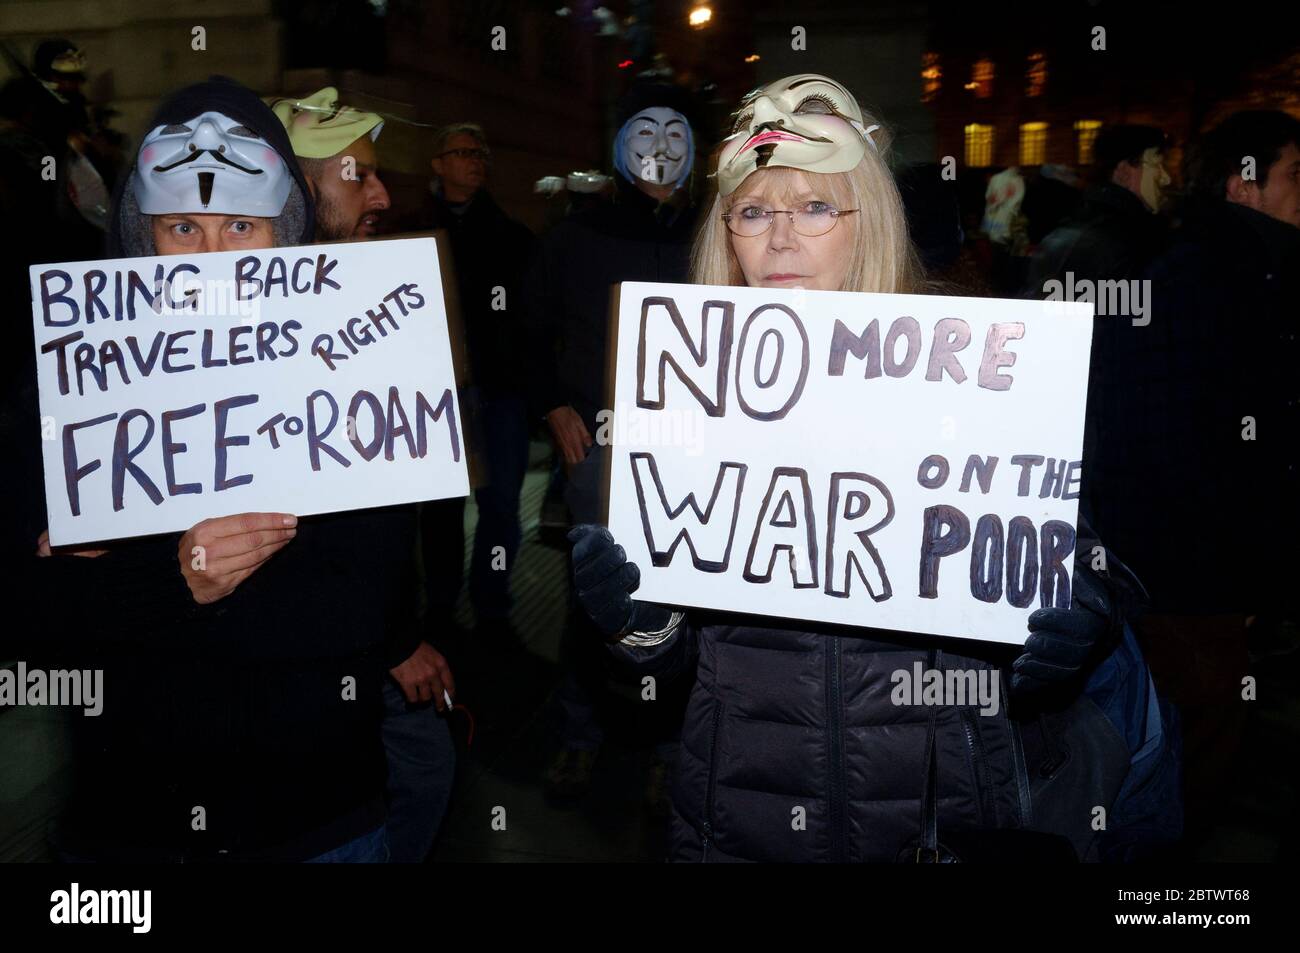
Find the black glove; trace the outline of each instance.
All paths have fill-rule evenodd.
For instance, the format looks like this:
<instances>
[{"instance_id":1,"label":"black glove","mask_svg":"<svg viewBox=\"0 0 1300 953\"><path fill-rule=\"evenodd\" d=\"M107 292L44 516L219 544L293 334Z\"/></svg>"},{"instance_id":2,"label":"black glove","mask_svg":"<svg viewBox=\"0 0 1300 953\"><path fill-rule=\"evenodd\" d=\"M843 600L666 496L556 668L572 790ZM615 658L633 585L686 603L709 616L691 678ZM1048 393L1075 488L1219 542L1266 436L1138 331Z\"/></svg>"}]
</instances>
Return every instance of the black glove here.
<instances>
[{"instance_id":1,"label":"black glove","mask_svg":"<svg viewBox=\"0 0 1300 953\"><path fill-rule=\"evenodd\" d=\"M1119 622L1109 595L1094 573L1084 570L1074 574L1072 608L1039 608L1028 617L1027 624L1031 633L1025 645L1025 653L1013 662L1010 687L1013 694L1031 694L1062 687L1079 677L1090 657L1101 647L1107 645Z\"/></svg>"},{"instance_id":2,"label":"black glove","mask_svg":"<svg viewBox=\"0 0 1300 953\"><path fill-rule=\"evenodd\" d=\"M631 593L638 589L640 578L639 568L628 561L623 547L616 543L608 529L594 524L581 524L570 530L566 537L575 544L572 553L574 583L579 601L602 634L608 637L620 636L630 631L659 631L667 625L671 617L671 610L661 605L631 600Z\"/></svg>"}]
</instances>

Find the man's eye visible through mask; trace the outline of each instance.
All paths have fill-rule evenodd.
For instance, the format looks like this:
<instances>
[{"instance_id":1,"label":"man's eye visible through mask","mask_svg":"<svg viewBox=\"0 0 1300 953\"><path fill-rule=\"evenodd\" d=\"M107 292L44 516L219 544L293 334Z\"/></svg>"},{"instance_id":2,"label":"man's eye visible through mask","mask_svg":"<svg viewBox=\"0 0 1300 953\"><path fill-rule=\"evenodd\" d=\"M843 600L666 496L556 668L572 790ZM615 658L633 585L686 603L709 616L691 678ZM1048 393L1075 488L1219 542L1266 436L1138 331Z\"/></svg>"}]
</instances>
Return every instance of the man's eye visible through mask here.
<instances>
[{"instance_id":1,"label":"man's eye visible through mask","mask_svg":"<svg viewBox=\"0 0 1300 953\"><path fill-rule=\"evenodd\" d=\"M160 130L159 135L172 135L186 133L193 131L188 125L182 124L167 124Z\"/></svg>"},{"instance_id":2,"label":"man's eye visible through mask","mask_svg":"<svg viewBox=\"0 0 1300 953\"><path fill-rule=\"evenodd\" d=\"M738 117L735 121L732 128L732 134L736 133L748 128L749 125L753 118L753 112L746 112Z\"/></svg>"}]
</instances>

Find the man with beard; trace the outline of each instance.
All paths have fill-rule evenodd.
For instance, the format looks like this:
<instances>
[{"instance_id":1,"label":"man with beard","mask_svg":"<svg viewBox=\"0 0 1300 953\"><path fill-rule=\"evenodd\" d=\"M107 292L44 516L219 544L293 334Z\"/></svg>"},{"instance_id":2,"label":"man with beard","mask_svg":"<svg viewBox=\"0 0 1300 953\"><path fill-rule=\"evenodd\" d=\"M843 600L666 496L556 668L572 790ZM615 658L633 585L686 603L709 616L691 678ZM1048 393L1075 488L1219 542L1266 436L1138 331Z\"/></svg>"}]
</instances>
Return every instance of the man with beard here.
<instances>
[{"instance_id":1,"label":"man with beard","mask_svg":"<svg viewBox=\"0 0 1300 953\"><path fill-rule=\"evenodd\" d=\"M378 114L340 106L336 88L326 87L303 99L282 99L271 102L273 110L285 126L316 203L316 236L318 240L363 240L376 235L381 217L390 207L389 195L378 174L378 158L375 144L384 123Z\"/></svg>"},{"instance_id":2,"label":"man with beard","mask_svg":"<svg viewBox=\"0 0 1300 953\"><path fill-rule=\"evenodd\" d=\"M439 715L456 686L445 658L426 641L420 640L412 652L409 643L389 644L389 679L385 679L383 734L388 763L389 841L392 861L420 863L428 853L445 811L454 775L455 751L446 721ZM271 107L284 125L316 203L316 239L363 241L376 234L381 214L390 207L388 193L378 174L376 142L384 123L380 115L340 105L336 88L327 87L305 98L276 100Z\"/></svg>"}]
</instances>

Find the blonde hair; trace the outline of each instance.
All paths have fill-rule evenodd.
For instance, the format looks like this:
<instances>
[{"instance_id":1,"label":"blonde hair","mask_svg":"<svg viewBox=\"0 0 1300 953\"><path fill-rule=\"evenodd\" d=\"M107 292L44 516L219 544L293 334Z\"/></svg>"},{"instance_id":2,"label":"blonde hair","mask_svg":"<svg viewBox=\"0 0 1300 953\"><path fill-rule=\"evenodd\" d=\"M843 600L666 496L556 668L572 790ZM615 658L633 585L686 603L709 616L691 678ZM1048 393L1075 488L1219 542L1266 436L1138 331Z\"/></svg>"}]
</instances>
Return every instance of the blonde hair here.
<instances>
[{"instance_id":1,"label":"blonde hair","mask_svg":"<svg viewBox=\"0 0 1300 953\"><path fill-rule=\"evenodd\" d=\"M779 166L755 170L727 197L719 196L714 185L707 213L699 227L692 251L690 279L693 283L715 285L745 285L745 278L731 244L731 236L721 217L739 197L751 192L761 176L764 192L790 197L798 191L798 175L803 174L816 194L842 209L860 209L835 227L852 227L855 231L850 263L840 290L859 292L920 293L926 290L922 268L909 236L902 201L892 174L882 154L886 147L882 128L875 133L882 152L868 145L862 160L851 171L840 173L817 173Z\"/></svg>"}]
</instances>

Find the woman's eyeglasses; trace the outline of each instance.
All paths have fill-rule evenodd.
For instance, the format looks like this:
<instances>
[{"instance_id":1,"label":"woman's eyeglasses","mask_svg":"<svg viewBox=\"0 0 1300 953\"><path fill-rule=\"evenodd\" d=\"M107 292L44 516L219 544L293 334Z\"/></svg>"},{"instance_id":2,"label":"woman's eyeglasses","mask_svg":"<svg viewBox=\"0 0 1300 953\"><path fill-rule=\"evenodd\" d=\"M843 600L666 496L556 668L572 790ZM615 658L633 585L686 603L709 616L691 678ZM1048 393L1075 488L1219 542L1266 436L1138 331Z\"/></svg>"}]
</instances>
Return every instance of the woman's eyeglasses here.
<instances>
[{"instance_id":1,"label":"woman's eyeglasses","mask_svg":"<svg viewBox=\"0 0 1300 953\"><path fill-rule=\"evenodd\" d=\"M457 148L448 150L442 153L438 154L437 158L442 158L448 156L455 156L464 160L471 160L476 159L487 162L489 158L489 154L488 150L481 148Z\"/></svg>"},{"instance_id":2,"label":"woman's eyeglasses","mask_svg":"<svg viewBox=\"0 0 1300 953\"><path fill-rule=\"evenodd\" d=\"M744 205L723 214L722 218L730 232L741 237L756 237L770 229L777 214L785 214L789 216L792 227L796 233L806 237L815 237L825 234L833 229L840 217L858 212L858 209L841 210L825 202L811 201L793 210L777 210L751 204Z\"/></svg>"}]
</instances>

